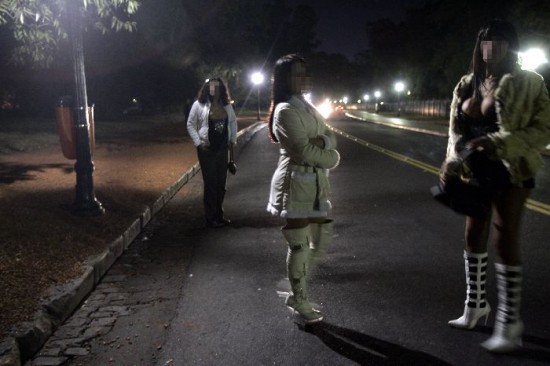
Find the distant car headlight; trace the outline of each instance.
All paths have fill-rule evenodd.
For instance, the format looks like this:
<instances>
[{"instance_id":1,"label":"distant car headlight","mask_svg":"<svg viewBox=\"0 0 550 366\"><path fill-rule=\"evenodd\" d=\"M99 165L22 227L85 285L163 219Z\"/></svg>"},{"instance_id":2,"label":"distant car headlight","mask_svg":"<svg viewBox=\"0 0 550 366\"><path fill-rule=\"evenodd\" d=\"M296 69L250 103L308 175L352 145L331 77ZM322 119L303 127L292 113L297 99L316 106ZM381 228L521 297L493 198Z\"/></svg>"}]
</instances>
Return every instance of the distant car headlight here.
<instances>
[{"instance_id":1,"label":"distant car headlight","mask_svg":"<svg viewBox=\"0 0 550 366\"><path fill-rule=\"evenodd\" d=\"M332 114L333 110L332 105L331 106L330 102L323 102L316 107L320 114L325 118L327 118Z\"/></svg>"}]
</instances>

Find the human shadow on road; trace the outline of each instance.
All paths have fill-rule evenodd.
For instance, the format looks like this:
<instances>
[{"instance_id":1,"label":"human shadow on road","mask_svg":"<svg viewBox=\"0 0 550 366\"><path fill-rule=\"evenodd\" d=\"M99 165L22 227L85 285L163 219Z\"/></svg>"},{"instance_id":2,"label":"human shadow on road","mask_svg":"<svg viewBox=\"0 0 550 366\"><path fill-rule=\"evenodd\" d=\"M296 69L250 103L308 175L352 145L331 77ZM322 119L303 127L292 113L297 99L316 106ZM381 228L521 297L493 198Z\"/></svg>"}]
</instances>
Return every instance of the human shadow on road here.
<instances>
[{"instance_id":1,"label":"human shadow on road","mask_svg":"<svg viewBox=\"0 0 550 366\"><path fill-rule=\"evenodd\" d=\"M395 344L372 337L353 330L344 328L323 322L317 324L304 326L299 324L299 328L316 336L331 349L346 358L363 365L451 365L451 364L436 357L423 352L411 350Z\"/></svg>"},{"instance_id":2,"label":"human shadow on road","mask_svg":"<svg viewBox=\"0 0 550 366\"><path fill-rule=\"evenodd\" d=\"M68 174L73 172L73 167L69 164L42 164L38 165L20 164L4 163L0 163L0 184L12 184L18 181L26 181L30 180L35 179L33 172L43 172L47 169L61 169Z\"/></svg>"}]
</instances>

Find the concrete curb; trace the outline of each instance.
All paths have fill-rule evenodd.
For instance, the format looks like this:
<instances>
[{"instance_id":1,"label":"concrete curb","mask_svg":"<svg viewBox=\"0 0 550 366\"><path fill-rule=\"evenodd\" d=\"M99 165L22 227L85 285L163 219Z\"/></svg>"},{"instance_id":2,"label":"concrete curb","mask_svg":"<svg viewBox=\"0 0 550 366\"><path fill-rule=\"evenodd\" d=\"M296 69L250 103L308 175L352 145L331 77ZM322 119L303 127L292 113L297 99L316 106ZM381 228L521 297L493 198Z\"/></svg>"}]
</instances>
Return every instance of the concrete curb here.
<instances>
[{"instance_id":1,"label":"concrete curb","mask_svg":"<svg viewBox=\"0 0 550 366\"><path fill-rule=\"evenodd\" d=\"M0 344L0 366L20 366L30 359L38 352L47 340L57 329L78 307L91 292L114 263L130 245L155 215L160 212L176 193L200 171L200 166L197 162L175 182L164 190L160 197L150 206L145 206L144 210L134 222L116 239L112 242L104 252L87 260L84 265L84 275L66 284L54 288L48 291L47 300L36 313L32 322L25 322L16 325L15 335L2 340ZM241 148L260 130L266 126L265 122L259 121L240 131L237 136L237 151Z\"/></svg>"}]
</instances>

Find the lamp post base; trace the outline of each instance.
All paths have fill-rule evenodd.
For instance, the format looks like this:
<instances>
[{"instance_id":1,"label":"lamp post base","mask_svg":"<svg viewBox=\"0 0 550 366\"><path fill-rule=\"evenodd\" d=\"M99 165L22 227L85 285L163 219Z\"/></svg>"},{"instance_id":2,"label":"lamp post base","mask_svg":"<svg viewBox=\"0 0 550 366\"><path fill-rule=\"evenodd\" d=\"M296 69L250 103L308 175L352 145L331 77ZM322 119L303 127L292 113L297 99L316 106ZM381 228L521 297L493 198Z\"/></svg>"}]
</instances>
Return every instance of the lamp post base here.
<instances>
[{"instance_id":1,"label":"lamp post base","mask_svg":"<svg viewBox=\"0 0 550 366\"><path fill-rule=\"evenodd\" d=\"M71 213L76 216L85 217L101 216L105 213L105 209L100 202L96 200L85 202L72 204Z\"/></svg>"}]
</instances>

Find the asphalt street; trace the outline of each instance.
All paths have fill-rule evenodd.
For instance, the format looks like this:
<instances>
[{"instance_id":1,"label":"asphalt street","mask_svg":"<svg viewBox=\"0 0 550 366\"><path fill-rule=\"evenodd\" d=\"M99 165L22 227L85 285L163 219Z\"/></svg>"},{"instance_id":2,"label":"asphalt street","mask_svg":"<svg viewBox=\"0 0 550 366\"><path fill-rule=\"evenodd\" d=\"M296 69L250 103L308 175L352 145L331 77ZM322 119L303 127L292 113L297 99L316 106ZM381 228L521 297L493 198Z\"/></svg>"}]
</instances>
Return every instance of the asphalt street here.
<instances>
[{"instance_id":1,"label":"asphalt street","mask_svg":"<svg viewBox=\"0 0 550 366\"><path fill-rule=\"evenodd\" d=\"M237 155L238 174L229 177L225 208L232 225L222 229L204 229L202 219L202 182L199 174L183 188L113 267L103 282L72 319L73 340L83 333L74 317L111 308L110 319L96 328L96 336L74 342L76 356L67 362L72 365L406 365L550 365L550 314L548 310L550 267L548 216L531 210L526 211L523 232L525 294L521 311L526 325L523 350L504 356L489 354L478 345L491 334L494 313L486 326L479 326L470 332L450 328L446 322L461 315L465 293L464 268L462 257L464 219L434 202L428 190L437 180L430 168L414 163L419 160L430 166L440 164L445 148L445 139L351 120L331 121L335 128L357 137L357 141L342 136L338 138L341 164L330 174L335 232L332 246L310 286L310 296L325 314L325 323L305 328L297 323L275 291L285 275L286 245L280 232L283 221L268 215L265 209L270 180L278 159L278 147L268 141L266 128L260 130ZM488 277L488 300L496 308L494 273L490 265ZM66 342L72 336L66 326L62 326L51 341ZM57 347L50 342L45 351Z\"/></svg>"}]
</instances>

